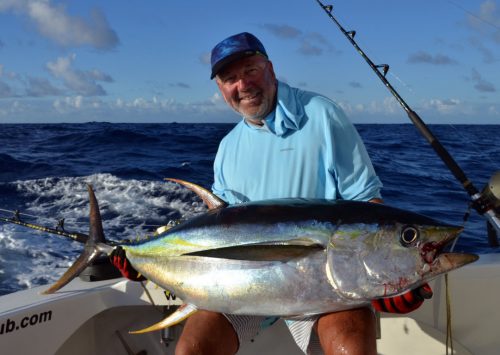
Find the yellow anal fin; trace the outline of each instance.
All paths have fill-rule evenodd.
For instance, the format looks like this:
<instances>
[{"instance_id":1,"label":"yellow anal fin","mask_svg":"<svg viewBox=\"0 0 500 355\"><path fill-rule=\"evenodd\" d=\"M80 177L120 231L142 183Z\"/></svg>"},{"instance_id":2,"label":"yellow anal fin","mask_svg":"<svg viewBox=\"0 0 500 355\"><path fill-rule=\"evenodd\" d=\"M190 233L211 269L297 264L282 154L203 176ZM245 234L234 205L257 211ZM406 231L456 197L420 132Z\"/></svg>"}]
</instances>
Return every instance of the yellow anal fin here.
<instances>
[{"instance_id":1,"label":"yellow anal fin","mask_svg":"<svg viewBox=\"0 0 500 355\"><path fill-rule=\"evenodd\" d=\"M128 332L131 334L140 334L144 333L163 329L177 324L181 322L196 312L198 309L195 305L191 304L184 304L179 307L176 311L161 321L146 328L140 330Z\"/></svg>"}]
</instances>

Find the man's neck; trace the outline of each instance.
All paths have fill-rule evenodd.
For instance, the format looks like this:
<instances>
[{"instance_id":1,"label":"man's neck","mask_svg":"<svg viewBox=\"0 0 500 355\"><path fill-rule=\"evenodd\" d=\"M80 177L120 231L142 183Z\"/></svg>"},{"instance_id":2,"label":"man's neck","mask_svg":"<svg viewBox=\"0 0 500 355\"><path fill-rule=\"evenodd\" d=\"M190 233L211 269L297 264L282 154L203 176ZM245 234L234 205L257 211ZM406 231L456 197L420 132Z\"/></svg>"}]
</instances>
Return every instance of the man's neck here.
<instances>
[{"instance_id":1,"label":"man's neck","mask_svg":"<svg viewBox=\"0 0 500 355\"><path fill-rule=\"evenodd\" d=\"M262 127L264 124L265 118L245 118L246 122L251 125L254 126Z\"/></svg>"}]
</instances>

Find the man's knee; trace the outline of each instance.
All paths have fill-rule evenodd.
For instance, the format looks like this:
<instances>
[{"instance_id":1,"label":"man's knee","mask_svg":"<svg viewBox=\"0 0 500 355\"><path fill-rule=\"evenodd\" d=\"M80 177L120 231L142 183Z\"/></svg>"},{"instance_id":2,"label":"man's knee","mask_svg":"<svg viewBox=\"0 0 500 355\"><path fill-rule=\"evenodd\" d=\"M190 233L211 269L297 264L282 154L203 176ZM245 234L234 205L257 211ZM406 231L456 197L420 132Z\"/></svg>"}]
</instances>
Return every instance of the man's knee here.
<instances>
[{"instance_id":1,"label":"man's knee","mask_svg":"<svg viewBox=\"0 0 500 355\"><path fill-rule=\"evenodd\" d=\"M339 312L325 315L319 318L316 328L320 342L326 354L343 353L340 349L350 354L376 354L376 325L375 316L370 308L360 308L352 310Z\"/></svg>"},{"instance_id":2,"label":"man's knee","mask_svg":"<svg viewBox=\"0 0 500 355\"><path fill-rule=\"evenodd\" d=\"M225 316L221 314L207 311L198 311L187 320L176 347L176 355L207 354L231 354L235 354L238 348L238 340L237 335L232 326Z\"/></svg>"},{"instance_id":3,"label":"man's knee","mask_svg":"<svg viewBox=\"0 0 500 355\"><path fill-rule=\"evenodd\" d=\"M198 341L196 338L193 338L185 336L181 336L178 341L176 346L175 353L177 355L202 354L202 346Z\"/></svg>"}]
</instances>

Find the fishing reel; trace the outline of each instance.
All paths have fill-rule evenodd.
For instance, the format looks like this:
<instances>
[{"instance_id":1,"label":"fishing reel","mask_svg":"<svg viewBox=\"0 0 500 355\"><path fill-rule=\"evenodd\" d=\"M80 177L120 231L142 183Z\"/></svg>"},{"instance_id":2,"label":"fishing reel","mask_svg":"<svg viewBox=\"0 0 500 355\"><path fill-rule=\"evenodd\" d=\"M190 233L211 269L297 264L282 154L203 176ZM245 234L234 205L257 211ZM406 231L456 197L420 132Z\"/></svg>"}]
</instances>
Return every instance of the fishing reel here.
<instances>
[{"instance_id":1,"label":"fishing reel","mask_svg":"<svg viewBox=\"0 0 500 355\"><path fill-rule=\"evenodd\" d=\"M479 199L482 209L486 211L492 209L496 212L497 216L500 211L500 170L492 176L486 186L482 189L481 195Z\"/></svg>"},{"instance_id":2,"label":"fishing reel","mask_svg":"<svg viewBox=\"0 0 500 355\"><path fill-rule=\"evenodd\" d=\"M487 229L489 245L493 247L497 247L500 246L498 238L500 235L500 171L497 171L490 179L489 181L483 189L479 197L474 202L477 207L476 209L487 218Z\"/></svg>"}]
</instances>

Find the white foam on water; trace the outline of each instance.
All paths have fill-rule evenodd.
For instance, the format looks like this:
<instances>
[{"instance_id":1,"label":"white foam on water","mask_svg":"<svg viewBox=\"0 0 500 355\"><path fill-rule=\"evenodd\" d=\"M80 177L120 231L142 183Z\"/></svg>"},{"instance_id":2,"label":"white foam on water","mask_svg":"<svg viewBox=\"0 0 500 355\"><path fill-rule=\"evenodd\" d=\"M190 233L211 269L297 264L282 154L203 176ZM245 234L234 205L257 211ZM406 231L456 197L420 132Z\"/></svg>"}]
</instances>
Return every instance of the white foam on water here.
<instances>
[{"instance_id":1,"label":"white foam on water","mask_svg":"<svg viewBox=\"0 0 500 355\"><path fill-rule=\"evenodd\" d=\"M51 178L17 182L17 190L26 196L31 197L32 201L28 205L28 213L33 215L51 217L54 224L55 219L65 218L67 227L71 221L77 225L88 225L88 201L87 184L91 184L98 200L105 231L129 231L134 235L138 232L142 233L154 225L160 226L167 223L170 219L183 218L189 218L206 210L203 202L187 189L171 182L131 180L123 180L109 174L97 174L85 177L65 178ZM125 232L123 236L115 236L119 239L127 238Z\"/></svg>"},{"instance_id":2,"label":"white foam on water","mask_svg":"<svg viewBox=\"0 0 500 355\"><path fill-rule=\"evenodd\" d=\"M75 177L49 178L14 182L16 189L23 201L28 201L22 212L28 215L40 217L35 219L21 215L27 221L55 228L59 219L65 218L65 230L88 234L88 216L89 210L87 184L92 185L98 201L103 222L103 226L106 237L115 241L132 240L151 235L157 227L167 224L170 220L181 218L186 219L207 210L202 201L186 188L172 182L131 180L124 180L110 174L95 174L83 177ZM76 256L80 254L82 245L78 243L56 235L51 235L15 225L0 224L0 285L4 289L21 289L53 282L71 265Z\"/></svg>"},{"instance_id":3,"label":"white foam on water","mask_svg":"<svg viewBox=\"0 0 500 355\"><path fill-rule=\"evenodd\" d=\"M62 245L50 240L38 240L44 238L32 232L19 232L15 226L0 226L0 262L1 266L0 279L0 289L14 291L18 289L23 289L45 284L56 281L59 277L72 262L72 258L71 254L64 250L60 250ZM72 243L63 243L67 245Z\"/></svg>"}]
</instances>

